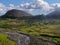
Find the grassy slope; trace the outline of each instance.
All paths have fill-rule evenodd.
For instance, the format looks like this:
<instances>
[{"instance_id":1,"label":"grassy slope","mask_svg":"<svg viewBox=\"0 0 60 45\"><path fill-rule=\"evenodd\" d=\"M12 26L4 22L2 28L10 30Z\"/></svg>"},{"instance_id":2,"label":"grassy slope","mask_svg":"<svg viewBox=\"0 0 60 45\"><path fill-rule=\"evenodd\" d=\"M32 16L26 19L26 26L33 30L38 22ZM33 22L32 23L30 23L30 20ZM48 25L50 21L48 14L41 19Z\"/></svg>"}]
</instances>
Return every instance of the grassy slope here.
<instances>
[{"instance_id":1,"label":"grassy slope","mask_svg":"<svg viewBox=\"0 0 60 45\"><path fill-rule=\"evenodd\" d=\"M16 43L15 42L10 40L7 38L8 36L4 34L0 34L0 45L16 45Z\"/></svg>"},{"instance_id":2,"label":"grassy slope","mask_svg":"<svg viewBox=\"0 0 60 45\"><path fill-rule=\"evenodd\" d=\"M8 19L8 20L2 20L0 21L0 28L1 28L5 30L2 30L2 31L14 31L16 30L20 32L27 33L28 34L34 35L40 37L40 34L48 34L48 35L54 36L55 35L55 36L60 36L60 24L54 24L54 22L52 24L44 24L39 22L28 22L23 20L19 20L19 21L15 20L14 19L12 20L11 19ZM54 40L60 42L60 38L54 38L52 40ZM51 23L51 22L50 23ZM1 31L1 30L0 30Z\"/></svg>"}]
</instances>

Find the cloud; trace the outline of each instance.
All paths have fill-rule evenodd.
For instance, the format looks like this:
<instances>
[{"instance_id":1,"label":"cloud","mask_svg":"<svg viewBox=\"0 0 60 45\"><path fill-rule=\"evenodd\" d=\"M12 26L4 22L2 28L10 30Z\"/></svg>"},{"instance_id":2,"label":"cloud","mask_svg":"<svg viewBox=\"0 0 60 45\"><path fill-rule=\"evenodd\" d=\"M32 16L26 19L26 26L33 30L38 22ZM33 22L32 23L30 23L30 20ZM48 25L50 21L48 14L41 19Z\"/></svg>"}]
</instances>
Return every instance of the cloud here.
<instances>
[{"instance_id":1,"label":"cloud","mask_svg":"<svg viewBox=\"0 0 60 45\"><path fill-rule=\"evenodd\" d=\"M53 7L48 4L46 1L43 0L35 0L35 2L33 2L33 3L31 2L31 3L24 3L24 4L20 4L20 8L23 8L23 9L29 9L30 10L31 9L32 11L34 10L39 9L40 11L49 11L53 9ZM32 10L32 9L34 9Z\"/></svg>"},{"instance_id":2,"label":"cloud","mask_svg":"<svg viewBox=\"0 0 60 45\"><path fill-rule=\"evenodd\" d=\"M9 6L3 5L5 4L0 3L0 14L3 14L7 12L8 10L15 9L21 10L31 13L37 10L40 10L40 12L49 12L58 8L60 8L60 3L49 4L49 3L44 0L36 0L33 2L29 2L31 3L25 2L27 3L21 3L21 4L16 6L13 4L9 4Z\"/></svg>"},{"instance_id":3,"label":"cloud","mask_svg":"<svg viewBox=\"0 0 60 45\"><path fill-rule=\"evenodd\" d=\"M38 7L42 10L44 11L48 11L53 8L45 1L43 0L36 0L37 7Z\"/></svg>"},{"instance_id":4,"label":"cloud","mask_svg":"<svg viewBox=\"0 0 60 45\"><path fill-rule=\"evenodd\" d=\"M54 7L60 7L60 3L56 3L51 5Z\"/></svg>"},{"instance_id":5,"label":"cloud","mask_svg":"<svg viewBox=\"0 0 60 45\"><path fill-rule=\"evenodd\" d=\"M0 14L5 13L6 9L5 4L4 6L1 2L0 5Z\"/></svg>"},{"instance_id":6,"label":"cloud","mask_svg":"<svg viewBox=\"0 0 60 45\"><path fill-rule=\"evenodd\" d=\"M5 6L4 4L0 3L0 15L1 15L5 14L8 10L15 9L22 10L28 12L30 12L34 9L27 9L27 8L29 4L29 3L24 4L26 5L22 4L16 6L13 4L9 4L9 6Z\"/></svg>"},{"instance_id":7,"label":"cloud","mask_svg":"<svg viewBox=\"0 0 60 45\"><path fill-rule=\"evenodd\" d=\"M13 5L15 4L9 4L8 10L9 9L10 10L11 9L15 9L17 8Z\"/></svg>"},{"instance_id":8,"label":"cloud","mask_svg":"<svg viewBox=\"0 0 60 45\"><path fill-rule=\"evenodd\" d=\"M52 4L52 7L55 9L60 9L60 3L54 3L56 4Z\"/></svg>"},{"instance_id":9,"label":"cloud","mask_svg":"<svg viewBox=\"0 0 60 45\"><path fill-rule=\"evenodd\" d=\"M30 9L35 8L35 3L33 6L33 3L23 3L25 4L20 4L20 8L26 9Z\"/></svg>"}]
</instances>

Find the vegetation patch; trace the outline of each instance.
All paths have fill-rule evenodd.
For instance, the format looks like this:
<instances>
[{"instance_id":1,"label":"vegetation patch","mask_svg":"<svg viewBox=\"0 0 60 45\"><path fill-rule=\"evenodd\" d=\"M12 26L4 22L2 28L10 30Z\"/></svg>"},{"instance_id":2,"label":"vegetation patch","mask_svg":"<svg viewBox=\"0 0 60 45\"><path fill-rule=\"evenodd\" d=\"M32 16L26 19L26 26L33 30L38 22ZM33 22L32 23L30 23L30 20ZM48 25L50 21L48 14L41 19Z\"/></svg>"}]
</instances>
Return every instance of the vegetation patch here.
<instances>
[{"instance_id":1,"label":"vegetation patch","mask_svg":"<svg viewBox=\"0 0 60 45\"><path fill-rule=\"evenodd\" d=\"M16 43L14 41L10 40L7 38L9 36L5 34L0 34L0 45L16 45Z\"/></svg>"}]
</instances>

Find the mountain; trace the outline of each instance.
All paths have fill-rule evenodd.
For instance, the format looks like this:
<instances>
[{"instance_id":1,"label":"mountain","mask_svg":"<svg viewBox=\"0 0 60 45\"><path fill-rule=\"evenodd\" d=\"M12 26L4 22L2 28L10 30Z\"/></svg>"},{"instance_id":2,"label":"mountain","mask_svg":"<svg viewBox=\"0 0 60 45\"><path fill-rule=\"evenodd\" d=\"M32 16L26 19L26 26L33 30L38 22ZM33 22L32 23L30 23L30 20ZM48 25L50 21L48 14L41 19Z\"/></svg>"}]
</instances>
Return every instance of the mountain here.
<instances>
[{"instance_id":1,"label":"mountain","mask_svg":"<svg viewBox=\"0 0 60 45\"><path fill-rule=\"evenodd\" d=\"M32 15L24 11L15 9L14 9L7 11L7 13L0 17L3 18L20 18L21 17L32 16Z\"/></svg>"},{"instance_id":2,"label":"mountain","mask_svg":"<svg viewBox=\"0 0 60 45\"><path fill-rule=\"evenodd\" d=\"M37 16L33 16L28 20L35 21L40 21L45 20L45 16L43 15L35 15Z\"/></svg>"},{"instance_id":3,"label":"mountain","mask_svg":"<svg viewBox=\"0 0 60 45\"><path fill-rule=\"evenodd\" d=\"M1 20L3 17L3 19L7 18L16 19L22 19L30 21L39 21L44 19L44 15L39 15L33 16L33 15L21 10L18 10L15 9L7 11L7 13L2 16L1 15Z\"/></svg>"},{"instance_id":4,"label":"mountain","mask_svg":"<svg viewBox=\"0 0 60 45\"><path fill-rule=\"evenodd\" d=\"M52 12L47 15L46 14L47 19L60 19L60 9L58 9Z\"/></svg>"}]
</instances>

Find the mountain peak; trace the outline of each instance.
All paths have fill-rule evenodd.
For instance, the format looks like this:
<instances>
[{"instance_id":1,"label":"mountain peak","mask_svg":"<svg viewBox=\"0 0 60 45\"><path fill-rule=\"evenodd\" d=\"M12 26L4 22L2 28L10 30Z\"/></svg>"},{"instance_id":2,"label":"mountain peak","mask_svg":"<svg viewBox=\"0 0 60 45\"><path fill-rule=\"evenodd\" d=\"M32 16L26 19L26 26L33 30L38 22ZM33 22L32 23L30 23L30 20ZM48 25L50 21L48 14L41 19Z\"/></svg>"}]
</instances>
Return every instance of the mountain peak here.
<instances>
[{"instance_id":1,"label":"mountain peak","mask_svg":"<svg viewBox=\"0 0 60 45\"><path fill-rule=\"evenodd\" d=\"M24 11L15 9L13 9L8 11L7 12L6 14L1 17L4 18L17 18L25 16L30 16L32 15Z\"/></svg>"}]
</instances>

